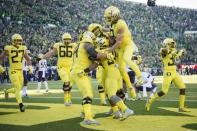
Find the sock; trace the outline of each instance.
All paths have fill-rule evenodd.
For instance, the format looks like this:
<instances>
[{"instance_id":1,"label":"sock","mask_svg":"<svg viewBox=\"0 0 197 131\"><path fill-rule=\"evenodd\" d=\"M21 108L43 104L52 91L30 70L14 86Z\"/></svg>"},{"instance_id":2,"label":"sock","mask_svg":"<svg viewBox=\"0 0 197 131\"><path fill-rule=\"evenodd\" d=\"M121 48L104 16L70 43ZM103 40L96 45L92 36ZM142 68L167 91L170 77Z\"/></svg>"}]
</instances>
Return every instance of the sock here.
<instances>
[{"instance_id":1,"label":"sock","mask_svg":"<svg viewBox=\"0 0 197 131\"><path fill-rule=\"evenodd\" d=\"M184 108L185 100L185 95L180 95L179 98L179 106L180 108Z\"/></svg>"},{"instance_id":2,"label":"sock","mask_svg":"<svg viewBox=\"0 0 197 131\"><path fill-rule=\"evenodd\" d=\"M132 98L136 98L136 93L134 88L130 88L130 93Z\"/></svg>"},{"instance_id":3,"label":"sock","mask_svg":"<svg viewBox=\"0 0 197 131\"><path fill-rule=\"evenodd\" d=\"M41 86L41 82L38 82L37 90L39 93Z\"/></svg>"},{"instance_id":4,"label":"sock","mask_svg":"<svg viewBox=\"0 0 197 131\"><path fill-rule=\"evenodd\" d=\"M85 119L88 120L89 120L93 119L91 109L91 104L84 104L83 106L83 110L85 115Z\"/></svg>"},{"instance_id":5,"label":"sock","mask_svg":"<svg viewBox=\"0 0 197 131\"><path fill-rule=\"evenodd\" d=\"M22 94L23 96L27 94L27 86L24 86L22 92Z\"/></svg>"},{"instance_id":6,"label":"sock","mask_svg":"<svg viewBox=\"0 0 197 131\"><path fill-rule=\"evenodd\" d=\"M68 95L68 101L71 102L71 92L69 90Z\"/></svg>"},{"instance_id":7,"label":"sock","mask_svg":"<svg viewBox=\"0 0 197 131\"><path fill-rule=\"evenodd\" d=\"M127 108L127 107L122 100L118 101L116 104L120 109L120 110L124 112Z\"/></svg>"},{"instance_id":8,"label":"sock","mask_svg":"<svg viewBox=\"0 0 197 131\"><path fill-rule=\"evenodd\" d=\"M7 90L6 89L6 93L15 93L15 88L13 87Z\"/></svg>"},{"instance_id":9,"label":"sock","mask_svg":"<svg viewBox=\"0 0 197 131\"><path fill-rule=\"evenodd\" d=\"M105 101L105 93L103 92L98 94L100 95L100 99L101 103L104 103Z\"/></svg>"},{"instance_id":10,"label":"sock","mask_svg":"<svg viewBox=\"0 0 197 131\"><path fill-rule=\"evenodd\" d=\"M67 102L65 103L69 102L69 92L68 91L64 91L64 102Z\"/></svg>"},{"instance_id":11,"label":"sock","mask_svg":"<svg viewBox=\"0 0 197 131\"><path fill-rule=\"evenodd\" d=\"M158 93L155 93L153 97L149 100L150 105L151 104L158 98L159 98Z\"/></svg>"},{"instance_id":12,"label":"sock","mask_svg":"<svg viewBox=\"0 0 197 131\"><path fill-rule=\"evenodd\" d=\"M111 107L113 112L117 112L119 110L118 107L119 106L113 106Z\"/></svg>"},{"instance_id":13,"label":"sock","mask_svg":"<svg viewBox=\"0 0 197 131\"><path fill-rule=\"evenodd\" d=\"M44 81L45 89L48 90L48 85L47 81Z\"/></svg>"}]
</instances>

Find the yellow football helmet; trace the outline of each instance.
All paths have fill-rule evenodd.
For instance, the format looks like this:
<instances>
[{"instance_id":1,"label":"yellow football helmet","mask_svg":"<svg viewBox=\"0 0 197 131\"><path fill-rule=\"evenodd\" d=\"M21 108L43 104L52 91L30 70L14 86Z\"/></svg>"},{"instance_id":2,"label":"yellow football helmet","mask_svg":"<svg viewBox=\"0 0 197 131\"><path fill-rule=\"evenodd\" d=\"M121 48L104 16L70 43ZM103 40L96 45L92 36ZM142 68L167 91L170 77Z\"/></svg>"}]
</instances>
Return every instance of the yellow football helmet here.
<instances>
[{"instance_id":1,"label":"yellow football helmet","mask_svg":"<svg viewBox=\"0 0 197 131\"><path fill-rule=\"evenodd\" d=\"M62 36L62 40L69 39L71 40L72 38L70 34L68 33L64 33Z\"/></svg>"},{"instance_id":2,"label":"yellow football helmet","mask_svg":"<svg viewBox=\"0 0 197 131\"><path fill-rule=\"evenodd\" d=\"M95 36L92 32L88 31L87 31L83 33L82 36L82 41L85 39L92 39L90 40L95 41L96 37Z\"/></svg>"},{"instance_id":3,"label":"yellow football helmet","mask_svg":"<svg viewBox=\"0 0 197 131\"><path fill-rule=\"evenodd\" d=\"M120 15L120 11L117 7L113 6L109 6L105 11L104 14L105 20L110 23L111 23L117 20L118 17L119 19Z\"/></svg>"},{"instance_id":4,"label":"yellow football helmet","mask_svg":"<svg viewBox=\"0 0 197 131\"><path fill-rule=\"evenodd\" d=\"M101 34L102 30L102 26L101 25L96 23L93 23L88 26L88 31L89 31L93 32L95 36L99 36Z\"/></svg>"},{"instance_id":5,"label":"yellow football helmet","mask_svg":"<svg viewBox=\"0 0 197 131\"><path fill-rule=\"evenodd\" d=\"M164 39L163 43L164 47L169 48L176 48L176 42L172 39L174 38L167 38L165 39Z\"/></svg>"},{"instance_id":6,"label":"yellow football helmet","mask_svg":"<svg viewBox=\"0 0 197 131\"><path fill-rule=\"evenodd\" d=\"M17 44L21 45L23 40L20 34L14 34L13 36L12 34L11 40L12 38L12 43L13 45L17 45Z\"/></svg>"}]
</instances>

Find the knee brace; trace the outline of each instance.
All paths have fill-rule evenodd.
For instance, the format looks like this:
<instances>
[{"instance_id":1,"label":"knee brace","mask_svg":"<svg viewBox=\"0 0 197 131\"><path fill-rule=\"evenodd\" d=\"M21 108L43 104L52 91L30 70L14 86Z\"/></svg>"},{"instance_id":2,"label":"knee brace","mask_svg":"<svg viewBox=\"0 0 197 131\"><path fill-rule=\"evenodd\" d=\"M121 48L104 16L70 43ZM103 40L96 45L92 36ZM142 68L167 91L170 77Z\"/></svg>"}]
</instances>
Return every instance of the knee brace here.
<instances>
[{"instance_id":1,"label":"knee brace","mask_svg":"<svg viewBox=\"0 0 197 131\"><path fill-rule=\"evenodd\" d=\"M162 96L166 94L162 91L161 91L157 93L160 98Z\"/></svg>"},{"instance_id":2,"label":"knee brace","mask_svg":"<svg viewBox=\"0 0 197 131\"><path fill-rule=\"evenodd\" d=\"M117 96L113 95L115 96L111 96L110 98L110 102L112 105L116 105L117 101L118 102L122 100Z\"/></svg>"},{"instance_id":3,"label":"knee brace","mask_svg":"<svg viewBox=\"0 0 197 131\"><path fill-rule=\"evenodd\" d=\"M180 95L185 95L185 89L180 89Z\"/></svg>"},{"instance_id":4,"label":"knee brace","mask_svg":"<svg viewBox=\"0 0 197 131\"><path fill-rule=\"evenodd\" d=\"M65 85L67 84L63 84L63 91L70 91L71 89L70 85L69 84Z\"/></svg>"},{"instance_id":5,"label":"knee brace","mask_svg":"<svg viewBox=\"0 0 197 131\"><path fill-rule=\"evenodd\" d=\"M92 99L89 97L85 97L87 98L83 98L82 103L82 105L87 104L91 104L92 103Z\"/></svg>"},{"instance_id":6,"label":"knee brace","mask_svg":"<svg viewBox=\"0 0 197 131\"><path fill-rule=\"evenodd\" d=\"M99 85L98 84L98 89L99 93L103 93L104 91L104 90L103 86Z\"/></svg>"},{"instance_id":7,"label":"knee brace","mask_svg":"<svg viewBox=\"0 0 197 131\"><path fill-rule=\"evenodd\" d=\"M121 89L117 91L116 94L117 96L124 100L125 99L125 95L123 90Z\"/></svg>"}]
</instances>

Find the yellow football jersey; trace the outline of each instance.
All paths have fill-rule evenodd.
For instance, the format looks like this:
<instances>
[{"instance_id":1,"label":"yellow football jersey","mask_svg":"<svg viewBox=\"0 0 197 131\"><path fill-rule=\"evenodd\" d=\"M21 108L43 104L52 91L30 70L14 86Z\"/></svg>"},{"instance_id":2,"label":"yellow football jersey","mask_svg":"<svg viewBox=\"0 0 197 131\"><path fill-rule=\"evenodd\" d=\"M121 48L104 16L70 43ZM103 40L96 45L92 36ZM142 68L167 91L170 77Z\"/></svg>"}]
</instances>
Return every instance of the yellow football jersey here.
<instances>
[{"instance_id":1,"label":"yellow football jersey","mask_svg":"<svg viewBox=\"0 0 197 131\"><path fill-rule=\"evenodd\" d=\"M58 59L57 66L60 67L65 67L70 68L72 63L72 59L75 47L76 47L76 43L72 43L68 45L66 45L62 43L55 43L53 47L54 48L57 50L58 54Z\"/></svg>"},{"instance_id":2,"label":"yellow football jersey","mask_svg":"<svg viewBox=\"0 0 197 131\"><path fill-rule=\"evenodd\" d=\"M77 73L87 68L92 64L93 60L92 61L91 57L87 52L84 47L85 42L81 41L77 47L76 47L73 58L73 63L72 70ZM94 44L92 43L91 43L92 45Z\"/></svg>"},{"instance_id":3,"label":"yellow football jersey","mask_svg":"<svg viewBox=\"0 0 197 131\"><path fill-rule=\"evenodd\" d=\"M165 72L166 70L169 71L167 70L172 71L176 71L176 65L175 61L178 56L179 55L175 52L177 52L175 48L174 50L170 50L166 56L162 58L162 60Z\"/></svg>"},{"instance_id":4,"label":"yellow football jersey","mask_svg":"<svg viewBox=\"0 0 197 131\"><path fill-rule=\"evenodd\" d=\"M120 19L116 22L118 23L113 24L111 28L112 28L111 33L111 34L113 37L117 37L118 33L119 28L120 29L123 29L124 30L123 39L121 45L121 47L127 45L127 44L131 44L132 39L133 40L131 32L130 32L128 27L126 23L123 19Z\"/></svg>"},{"instance_id":5,"label":"yellow football jersey","mask_svg":"<svg viewBox=\"0 0 197 131\"><path fill-rule=\"evenodd\" d=\"M23 68L23 64L22 63L24 54L27 49L25 45L22 45L18 46L18 48L12 45L8 45L6 46L5 46L4 50L7 51L8 51L8 56L10 67L10 69L21 69Z\"/></svg>"}]
</instances>

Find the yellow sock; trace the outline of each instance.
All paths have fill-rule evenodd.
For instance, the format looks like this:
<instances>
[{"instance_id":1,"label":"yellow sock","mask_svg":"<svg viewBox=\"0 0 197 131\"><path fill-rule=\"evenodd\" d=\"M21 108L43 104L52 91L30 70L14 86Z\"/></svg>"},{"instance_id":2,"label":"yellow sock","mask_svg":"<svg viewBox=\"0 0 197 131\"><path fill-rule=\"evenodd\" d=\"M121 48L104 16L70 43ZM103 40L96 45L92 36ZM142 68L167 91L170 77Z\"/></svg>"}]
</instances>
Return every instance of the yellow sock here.
<instances>
[{"instance_id":1,"label":"yellow sock","mask_svg":"<svg viewBox=\"0 0 197 131\"><path fill-rule=\"evenodd\" d=\"M130 93L132 98L136 98L136 93L134 88L132 88L134 87L130 88Z\"/></svg>"},{"instance_id":2,"label":"yellow sock","mask_svg":"<svg viewBox=\"0 0 197 131\"><path fill-rule=\"evenodd\" d=\"M15 93L15 88L13 87L7 90L6 89L6 93Z\"/></svg>"},{"instance_id":3,"label":"yellow sock","mask_svg":"<svg viewBox=\"0 0 197 131\"><path fill-rule=\"evenodd\" d=\"M100 95L100 99L101 103L104 103L105 99L105 93L103 92L98 94Z\"/></svg>"},{"instance_id":4,"label":"yellow sock","mask_svg":"<svg viewBox=\"0 0 197 131\"><path fill-rule=\"evenodd\" d=\"M85 115L85 119L91 120L92 118L93 120L91 109L91 104L84 104L83 106L83 110Z\"/></svg>"},{"instance_id":5,"label":"yellow sock","mask_svg":"<svg viewBox=\"0 0 197 131\"><path fill-rule=\"evenodd\" d=\"M68 101L71 102L71 92L69 90L68 97Z\"/></svg>"},{"instance_id":6,"label":"yellow sock","mask_svg":"<svg viewBox=\"0 0 197 131\"><path fill-rule=\"evenodd\" d=\"M159 98L158 93L155 93L153 97L150 99L149 103L153 104L152 103L158 98Z\"/></svg>"},{"instance_id":7,"label":"yellow sock","mask_svg":"<svg viewBox=\"0 0 197 131\"><path fill-rule=\"evenodd\" d=\"M64 93L64 102L68 102L69 100L68 101L69 97L69 93L70 92L66 91Z\"/></svg>"},{"instance_id":8,"label":"yellow sock","mask_svg":"<svg viewBox=\"0 0 197 131\"><path fill-rule=\"evenodd\" d=\"M122 110L120 111L124 111L123 112L127 109L127 107L121 99L120 101L115 104Z\"/></svg>"},{"instance_id":9,"label":"yellow sock","mask_svg":"<svg viewBox=\"0 0 197 131\"><path fill-rule=\"evenodd\" d=\"M113 112L117 112L119 110L118 107L119 106L113 106L111 107Z\"/></svg>"},{"instance_id":10,"label":"yellow sock","mask_svg":"<svg viewBox=\"0 0 197 131\"><path fill-rule=\"evenodd\" d=\"M185 100L185 95L180 95L179 98L179 104L180 108L184 108Z\"/></svg>"}]
</instances>

